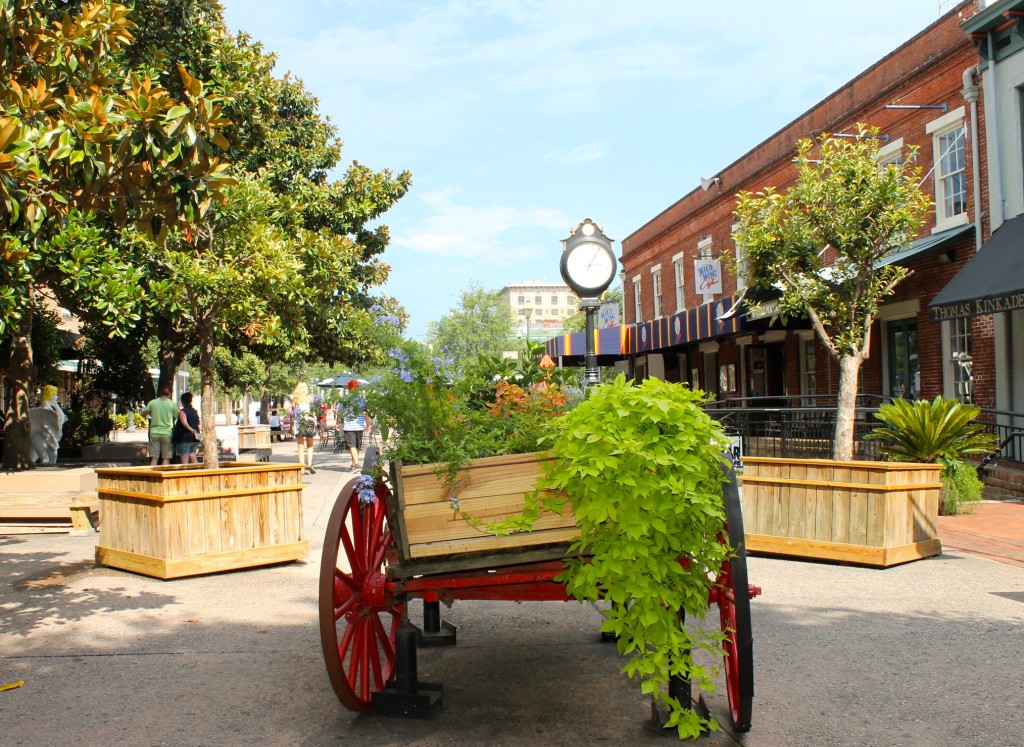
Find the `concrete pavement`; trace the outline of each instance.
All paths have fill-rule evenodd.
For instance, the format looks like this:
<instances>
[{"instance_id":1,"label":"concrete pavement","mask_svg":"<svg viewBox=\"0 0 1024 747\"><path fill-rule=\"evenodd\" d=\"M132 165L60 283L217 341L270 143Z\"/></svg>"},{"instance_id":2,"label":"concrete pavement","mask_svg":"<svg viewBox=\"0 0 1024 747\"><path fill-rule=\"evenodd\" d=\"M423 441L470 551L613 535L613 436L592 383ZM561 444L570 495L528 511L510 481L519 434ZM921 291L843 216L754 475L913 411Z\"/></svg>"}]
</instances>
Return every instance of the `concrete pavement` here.
<instances>
[{"instance_id":1,"label":"concrete pavement","mask_svg":"<svg viewBox=\"0 0 1024 747\"><path fill-rule=\"evenodd\" d=\"M324 529L336 493L350 476L347 457L317 451L317 475L305 477L304 518L312 553L307 560L283 565L165 582L93 565L95 538L46 535L0 537L0 684L23 679L25 686L0 693L0 742L4 745L596 745L666 744L644 727L650 704L619 671L624 661L596 634L600 616L593 608L573 603L458 603L443 616L459 626L459 646L420 652L420 678L445 684L445 709L430 721L409 721L348 713L336 701L324 671L317 627L317 576ZM949 549L942 556L884 570L751 557L750 580L765 590L753 603L756 692L752 731L744 736L721 732L702 739L700 744L763 747L834 745L1020 746L1024 740L1018 717L1024 708L1018 659L1024 647L1024 568ZM274 459L295 459L294 443L274 444ZM707 696L714 711L725 713L723 693Z\"/></svg>"}]
</instances>

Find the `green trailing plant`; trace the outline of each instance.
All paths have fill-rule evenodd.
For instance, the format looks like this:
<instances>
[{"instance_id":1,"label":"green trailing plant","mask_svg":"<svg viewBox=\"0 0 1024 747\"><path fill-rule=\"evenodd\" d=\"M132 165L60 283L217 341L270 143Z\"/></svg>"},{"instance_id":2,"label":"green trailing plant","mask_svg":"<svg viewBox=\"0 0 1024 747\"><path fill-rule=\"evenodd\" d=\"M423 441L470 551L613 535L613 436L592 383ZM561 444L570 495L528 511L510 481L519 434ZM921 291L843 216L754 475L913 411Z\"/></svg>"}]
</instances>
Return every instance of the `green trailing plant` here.
<instances>
[{"instance_id":1,"label":"green trailing plant","mask_svg":"<svg viewBox=\"0 0 1024 747\"><path fill-rule=\"evenodd\" d=\"M695 663L691 652L705 649L721 660L721 632L682 626L680 612L691 620L703 619L709 607L709 592L719 568L732 552L722 532L725 521L722 468L727 440L721 428L701 407L707 397L682 385L649 378L636 387L621 374L614 381L591 389L592 395L563 417L549 422L549 435L540 440L554 458L521 513L496 522L483 523L461 511L453 498L454 510L472 525L499 535L527 531L547 511L561 512L570 503L581 534L570 548L565 571L559 577L570 595L581 601L605 601L603 631L615 634L619 652L630 657L623 672L641 680L641 690L656 699L670 715L666 727L676 728L680 738L692 738L719 726L669 695L666 689L671 676L683 677L707 692L713 692L715 671Z\"/></svg>"},{"instance_id":2,"label":"green trailing plant","mask_svg":"<svg viewBox=\"0 0 1024 747\"><path fill-rule=\"evenodd\" d=\"M623 672L641 680L641 690L654 696L671 714L667 726L676 728L681 738L698 736L702 729L718 729L716 722L701 717L666 692L671 676L685 677L706 692L714 691L713 672L694 662L691 651L712 650L720 662L722 634L681 625L680 611L690 620L702 619L709 608L709 592L718 569L732 552L721 532L725 521L722 463L726 440L720 426L703 411L704 394L680 385L649 378L635 387L620 374L613 382L594 388L589 398L553 424L555 432L547 444L555 459L537 489L549 492L546 508L557 510L565 500L571 504L581 533L570 549L571 559L561 577L570 595L581 601L607 601L602 630L616 635L619 652L630 657Z\"/></svg>"},{"instance_id":3,"label":"green trailing plant","mask_svg":"<svg viewBox=\"0 0 1024 747\"><path fill-rule=\"evenodd\" d=\"M944 488L943 513L959 513L965 503L981 500L981 483L973 469L963 462L968 457L992 454L998 446L998 439L976 420L981 409L939 396L930 402L926 400L911 401L900 399L882 405L875 417L885 424L866 436L867 439L886 441L880 448L884 455L894 461L943 464L942 477Z\"/></svg>"}]
</instances>

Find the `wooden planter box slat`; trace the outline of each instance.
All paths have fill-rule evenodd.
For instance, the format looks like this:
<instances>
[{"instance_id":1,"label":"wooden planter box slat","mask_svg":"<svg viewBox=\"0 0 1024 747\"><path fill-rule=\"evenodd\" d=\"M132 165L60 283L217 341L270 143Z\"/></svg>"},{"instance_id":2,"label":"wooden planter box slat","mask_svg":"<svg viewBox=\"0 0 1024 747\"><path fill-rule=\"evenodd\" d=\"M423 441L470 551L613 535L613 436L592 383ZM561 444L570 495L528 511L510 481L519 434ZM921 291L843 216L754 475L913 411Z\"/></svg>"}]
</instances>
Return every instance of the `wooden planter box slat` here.
<instances>
[{"instance_id":1,"label":"wooden planter box slat","mask_svg":"<svg viewBox=\"0 0 1024 747\"><path fill-rule=\"evenodd\" d=\"M474 528L455 513L449 500L452 493L434 473L434 465L407 466L395 464L392 471L395 491L389 506L389 516L401 562L465 553L492 553L539 545L571 542L580 535L570 509L562 514L547 513L540 518L532 531L498 537ZM456 493L462 510L472 516L488 523L522 512L525 496L533 491L537 480L543 474L544 464L552 458L542 452L476 459L458 473Z\"/></svg>"},{"instance_id":2,"label":"wooden planter box slat","mask_svg":"<svg viewBox=\"0 0 1024 747\"><path fill-rule=\"evenodd\" d=\"M888 566L941 553L937 530L938 507L941 497L941 465L891 462L834 462L830 460L781 459L750 457L744 459L743 506L748 551Z\"/></svg>"},{"instance_id":3,"label":"wooden planter box slat","mask_svg":"<svg viewBox=\"0 0 1024 747\"><path fill-rule=\"evenodd\" d=\"M254 425L241 425L237 428L239 429L238 446L239 450L262 449L271 449L271 433L269 425L264 425L256 424Z\"/></svg>"},{"instance_id":4,"label":"wooden planter box slat","mask_svg":"<svg viewBox=\"0 0 1024 747\"><path fill-rule=\"evenodd\" d=\"M165 579L302 559L308 555L308 543L303 539L301 466L296 464L245 464L227 464L216 470L194 465L98 469L101 532L95 558L102 564Z\"/></svg>"}]
</instances>

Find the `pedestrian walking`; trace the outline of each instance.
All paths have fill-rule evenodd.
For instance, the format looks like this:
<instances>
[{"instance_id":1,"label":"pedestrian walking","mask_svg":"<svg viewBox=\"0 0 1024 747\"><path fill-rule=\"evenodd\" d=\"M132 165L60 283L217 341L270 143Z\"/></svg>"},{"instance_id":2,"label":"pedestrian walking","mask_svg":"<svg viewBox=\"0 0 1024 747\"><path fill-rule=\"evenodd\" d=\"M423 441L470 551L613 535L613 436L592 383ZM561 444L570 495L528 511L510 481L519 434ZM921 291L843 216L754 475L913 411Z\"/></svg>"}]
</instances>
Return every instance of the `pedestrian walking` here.
<instances>
[{"instance_id":1,"label":"pedestrian walking","mask_svg":"<svg viewBox=\"0 0 1024 747\"><path fill-rule=\"evenodd\" d=\"M355 380L350 380L347 385L349 392L344 403L342 431L344 442L349 452L352 469L358 469L360 464L360 452L363 436L370 426L370 419L365 407L365 401L360 393L358 393L359 383Z\"/></svg>"}]
</instances>

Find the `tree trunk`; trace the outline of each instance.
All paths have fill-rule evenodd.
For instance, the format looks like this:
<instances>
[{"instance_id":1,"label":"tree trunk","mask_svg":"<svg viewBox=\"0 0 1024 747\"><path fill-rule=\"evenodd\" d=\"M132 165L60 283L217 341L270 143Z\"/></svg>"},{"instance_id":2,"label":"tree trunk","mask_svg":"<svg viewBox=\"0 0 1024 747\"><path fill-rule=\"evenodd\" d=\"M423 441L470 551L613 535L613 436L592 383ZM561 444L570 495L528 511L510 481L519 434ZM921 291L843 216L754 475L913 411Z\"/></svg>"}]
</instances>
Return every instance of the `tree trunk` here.
<instances>
[{"instance_id":1,"label":"tree trunk","mask_svg":"<svg viewBox=\"0 0 1024 747\"><path fill-rule=\"evenodd\" d=\"M839 361L840 376L837 403L837 415L833 449L833 459L837 461L853 461L854 429L856 417L856 406L859 372L863 359L860 355L844 355Z\"/></svg>"},{"instance_id":2,"label":"tree trunk","mask_svg":"<svg viewBox=\"0 0 1024 747\"><path fill-rule=\"evenodd\" d=\"M260 423L264 424L269 423L270 401L270 393L265 389L261 392L260 399Z\"/></svg>"},{"instance_id":3,"label":"tree trunk","mask_svg":"<svg viewBox=\"0 0 1024 747\"><path fill-rule=\"evenodd\" d=\"M214 358L214 327L212 318L207 317L200 322L198 330L200 355L199 362L201 385L201 416L203 440L204 465L216 469L219 465L215 426Z\"/></svg>"},{"instance_id":4,"label":"tree trunk","mask_svg":"<svg viewBox=\"0 0 1024 747\"><path fill-rule=\"evenodd\" d=\"M10 361L5 374L8 396L4 418L4 431L5 437L2 468L6 470L23 470L30 469L34 466L32 462L31 423L29 415L29 395L36 372L32 357L31 338L33 318L30 304L22 318L12 341Z\"/></svg>"}]
</instances>

